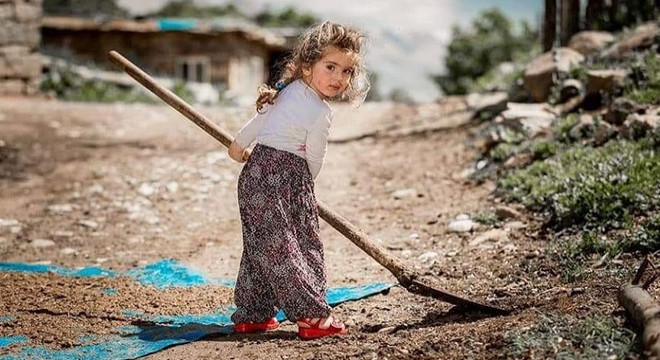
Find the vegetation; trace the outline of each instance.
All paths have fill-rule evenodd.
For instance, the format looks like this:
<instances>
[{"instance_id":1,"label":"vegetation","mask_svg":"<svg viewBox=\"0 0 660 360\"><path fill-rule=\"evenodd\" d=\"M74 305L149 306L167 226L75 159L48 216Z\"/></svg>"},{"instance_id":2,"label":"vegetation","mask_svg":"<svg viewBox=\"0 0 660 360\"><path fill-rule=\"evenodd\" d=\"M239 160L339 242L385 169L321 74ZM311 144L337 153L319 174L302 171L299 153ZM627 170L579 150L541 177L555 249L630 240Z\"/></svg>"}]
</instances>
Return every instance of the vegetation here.
<instances>
[{"instance_id":1,"label":"vegetation","mask_svg":"<svg viewBox=\"0 0 660 360\"><path fill-rule=\"evenodd\" d=\"M293 27L306 28L320 21L320 20L310 13L301 13L291 7L285 9L279 12L267 11L262 12L251 18L242 12L232 3L222 6L202 6L195 4L193 0L172 0L159 10L148 15L154 17L174 17L197 18L210 18L228 16L250 19L254 21L258 24L265 27Z\"/></svg>"},{"instance_id":2,"label":"vegetation","mask_svg":"<svg viewBox=\"0 0 660 360\"><path fill-rule=\"evenodd\" d=\"M159 10L148 15L152 17L171 17L194 18L209 18L225 16L230 16L245 17L235 6L234 4L229 4L222 6L201 6L197 5L191 0L171 0Z\"/></svg>"},{"instance_id":3,"label":"vegetation","mask_svg":"<svg viewBox=\"0 0 660 360\"><path fill-rule=\"evenodd\" d=\"M41 88L43 92L52 94L57 98L68 101L99 102L109 103L114 102L134 103L138 102L149 103L155 103L157 99L148 95L144 90L137 88L126 88L118 85L100 81L83 79L74 72L66 68L53 68L45 77L42 81ZM187 101L191 101L193 97L189 90L182 84L177 84L170 90L182 98Z\"/></svg>"},{"instance_id":4,"label":"vegetation","mask_svg":"<svg viewBox=\"0 0 660 360\"><path fill-rule=\"evenodd\" d=\"M94 17L98 16L117 17L128 17L128 11L116 4L116 0L88 0L84 1L70 0L43 0L43 10L46 15L70 15L80 17Z\"/></svg>"},{"instance_id":5,"label":"vegetation","mask_svg":"<svg viewBox=\"0 0 660 360\"><path fill-rule=\"evenodd\" d=\"M464 30L458 27L453 28L453 37L448 47L448 53L445 60L446 74L434 76L436 82L445 94L467 94L482 82L478 79L486 75L498 65L504 62L514 62L529 58L532 49L538 48L538 33L527 23L523 21L521 34L515 34L512 22L500 11L496 9L484 11L472 24L473 30ZM496 76L492 74L488 74L492 79ZM515 73L510 80L516 79Z\"/></svg>"},{"instance_id":6,"label":"vegetation","mask_svg":"<svg viewBox=\"0 0 660 360\"><path fill-rule=\"evenodd\" d=\"M642 215L660 206L660 156L652 146L646 145L649 141L639 143L625 140L611 142L600 148L577 146L571 148L554 158L535 163L525 169L506 176L500 180L500 188L508 192L509 200L520 201L534 211L549 213L551 225L557 228L569 226L577 226L607 230L621 227L632 220L634 215Z\"/></svg>"},{"instance_id":7,"label":"vegetation","mask_svg":"<svg viewBox=\"0 0 660 360\"><path fill-rule=\"evenodd\" d=\"M573 316L538 312L540 320L526 329L511 331L505 335L507 358L543 358L566 359L605 359L614 358L621 359L626 358L634 350L639 351L635 333L621 326L619 318L614 319L606 315L592 316L584 318L578 318Z\"/></svg>"},{"instance_id":8,"label":"vegetation","mask_svg":"<svg viewBox=\"0 0 660 360\"><path fill-rule=\"evenodd\" d=\"M657 5L657 1L653 0L638 0L616 1L589 0L586 11L586 24L590 29L606 31L618 31L636 24L657 19L660 15L660 9Z\"/></svg>"},{"instance_id":9,"label":"vegetation","mask_svg":"<svg viewBox=\"0 0 660 360\"><path fill-rule=\"evenodd\" d=\"M625 94L626 97L636 102L643 104L660 104L660 59L654 51L649 51L643 58L641 62L633 66L633 71L637 74L639 79L635 85L629 87Z\"/></svg>"},{"instance_id":10,"label":"vegetation","mask_svg":"<svg viewBox=\"0 0 660 360\"><path fill-rule=\"evenodd\" d=\"M316 17L309 13L301 13L290 7L280 12L263 12L258 14L254 19L259 25L267 27L290 27L307 28L321 21Z\"/></svg>"}]
</instances>

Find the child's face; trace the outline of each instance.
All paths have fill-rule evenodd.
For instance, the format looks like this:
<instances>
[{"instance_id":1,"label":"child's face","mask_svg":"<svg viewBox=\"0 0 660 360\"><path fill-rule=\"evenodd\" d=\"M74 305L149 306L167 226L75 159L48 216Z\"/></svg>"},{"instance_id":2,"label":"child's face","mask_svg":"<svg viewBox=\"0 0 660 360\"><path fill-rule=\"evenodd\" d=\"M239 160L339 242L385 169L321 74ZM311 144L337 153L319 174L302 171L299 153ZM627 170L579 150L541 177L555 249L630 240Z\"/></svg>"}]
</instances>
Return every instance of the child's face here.
<instances>
[{"instance_id":1,"label":"child's face","mask_svg":"<svg viewBox=\"0 0 660 360\"><path fill-rule=\"evenodd\" d=\"M303 73L305 82L310 86L318 93L324 97L331 98L342 93L347 87L353 75L356 58L354 54L343 51L331 45L325 52L321 59L308 68L304 69Z\"/></svg>"}]
</instances>

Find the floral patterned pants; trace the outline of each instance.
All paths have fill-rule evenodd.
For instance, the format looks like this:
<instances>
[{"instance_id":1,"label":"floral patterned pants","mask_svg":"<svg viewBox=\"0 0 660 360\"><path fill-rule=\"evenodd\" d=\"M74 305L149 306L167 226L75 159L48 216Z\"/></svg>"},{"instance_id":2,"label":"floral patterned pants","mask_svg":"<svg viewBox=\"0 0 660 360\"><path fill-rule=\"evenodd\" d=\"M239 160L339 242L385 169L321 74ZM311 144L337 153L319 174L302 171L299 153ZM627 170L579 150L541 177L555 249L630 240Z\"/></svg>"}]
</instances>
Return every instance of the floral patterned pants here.
<instances>
[{"instance_id":1,"label":"floral patterned pants","mask_svg":"<svg viewBox=\"0 0 660 360\"><path fill-rule=\"evenodd\" d=\"M318 210L314 192L314 185L306 160L294 154L258 144L240 174L238 182L238 197L243 233L243 251L234 296L237 309L232 318L233 323L254 322L263 322L273 317L279 309L283 310L289 320L294 321L302 317L324 317L329 315L330 309L325 298L326 279L325 275L323 245L319 236Z\"/></svg>"}]
</instances>

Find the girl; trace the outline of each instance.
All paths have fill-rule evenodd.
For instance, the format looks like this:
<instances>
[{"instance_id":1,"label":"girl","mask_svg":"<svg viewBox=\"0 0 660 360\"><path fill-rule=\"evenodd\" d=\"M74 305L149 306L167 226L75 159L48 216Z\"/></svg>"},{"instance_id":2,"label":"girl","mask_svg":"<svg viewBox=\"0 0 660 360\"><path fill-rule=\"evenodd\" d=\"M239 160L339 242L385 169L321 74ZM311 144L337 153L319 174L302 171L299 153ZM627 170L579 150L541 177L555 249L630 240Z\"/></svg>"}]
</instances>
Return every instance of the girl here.
<instances>
[{"instance_id":1,"label":"girl","mask_svg":"<svg viewBox=\"0 0 660 360\"><path fill-rule=\"evenodd\" d=\"M332 22L326 22L311 29L301 38L275 87L261 86L256 104L257 114L239 131L229 149L230 157L239 162L247 161L238 179L238 196L243 235L243 252L235 292L236 311L232 317L237 332L254 332L278 328L278 322L273 317L279 309L283 310L289 320L297 322L299 337L308 339L347 332L346 326L333 317L325 297L326 284L322 244L319 235L318 211L314 191L314 180L318 175L324 161L332 115L328 100L346 100L358 104L362 102L369 88L360 54L363 36L354 30ZM247 149L255 139L257 144L251 154Z\"/></svg>"}]
</instances>

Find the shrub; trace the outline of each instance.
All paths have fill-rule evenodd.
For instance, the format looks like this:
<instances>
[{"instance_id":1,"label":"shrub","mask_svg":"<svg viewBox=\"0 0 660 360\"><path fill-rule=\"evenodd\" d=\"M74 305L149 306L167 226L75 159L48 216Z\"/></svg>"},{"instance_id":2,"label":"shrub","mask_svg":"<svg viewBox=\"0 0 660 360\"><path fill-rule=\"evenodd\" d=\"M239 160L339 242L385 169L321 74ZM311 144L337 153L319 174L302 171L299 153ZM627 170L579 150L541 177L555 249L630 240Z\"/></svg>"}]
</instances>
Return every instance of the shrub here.
<instances>
[{"instance_id":1,"label":"shrub","mask_svg":"<svg viewBox=\"0 0 660 360\"><path fill-rule=\"evenodd\" d=\"M519 201L532 210L547 213L550 217L550 225L557 227L584 225L588 228L599 228L604 231L613 228L620 228L625 223L631 221L633 215L644 214L660 205L660 158L656 151L645 142L638 143L623 140L611 142L600 148L577 146L568 150L554 158L535 163L525 169L513 172L500 180L498 186L510 200Z\"/></svg>"},{"instance_id":2,"label":"shrub","mask_svg":"<svg viewBox=\"0 0 660 360\"><path fill-rule=\"evenodd\" d=\"M640 78L637 82L637 84L628 88L625 93L626 97L636 102L643 104L660 104L660 59L654 51L651 51L646 54L640 64L634 66L635 71L638 73Z\"/></svg>"}]
</instances>

